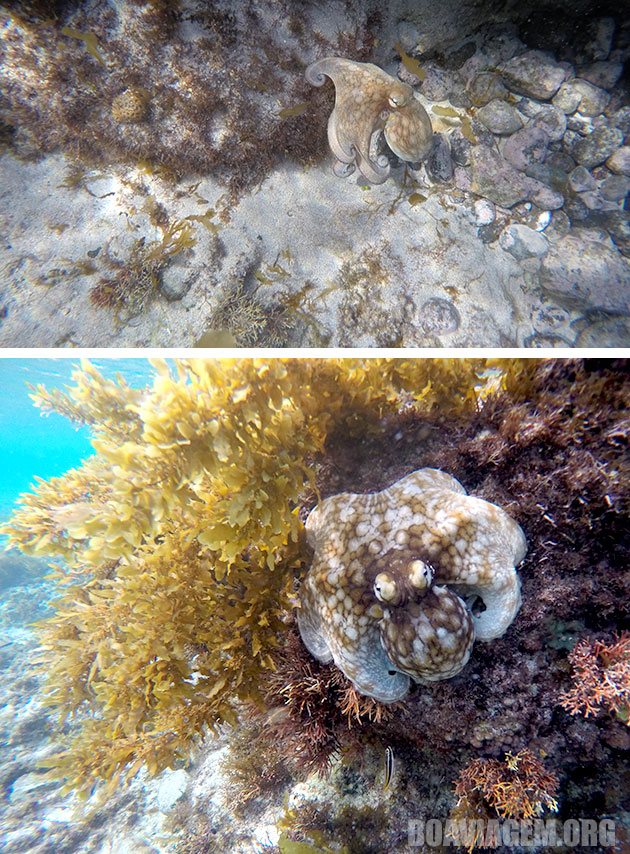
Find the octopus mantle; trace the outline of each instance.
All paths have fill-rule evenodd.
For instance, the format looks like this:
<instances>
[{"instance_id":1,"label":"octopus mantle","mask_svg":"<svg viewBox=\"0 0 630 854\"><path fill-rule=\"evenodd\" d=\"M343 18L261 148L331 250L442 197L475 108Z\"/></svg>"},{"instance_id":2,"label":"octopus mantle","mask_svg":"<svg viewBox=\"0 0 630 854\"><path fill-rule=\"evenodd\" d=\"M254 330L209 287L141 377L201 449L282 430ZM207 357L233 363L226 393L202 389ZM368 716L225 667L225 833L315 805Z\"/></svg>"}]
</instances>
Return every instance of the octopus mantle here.
<instances>
[{"instance_id":1,"label":"octopus mantle","mask_svg":"<svg viewBox=\"0 0 630 854\"><path fill-rule=\"evenodd\" d=\"M306 522L307 539L314 550L313 563L300 589L301 606L296 615L302 639L313 656L325 663L333 661L354 684L358 691L386 703L401 699L409 690L411 678L421 683L451 678L461 671L469 659L475 638L486 642L504 634L520 607L520 583L515 569L526 553L526 539L519 525L498 506L468 495L459 482L444 472L424 468L410 474L378 494L344 494L327 498L314 508ZM479 597L485 609L478 614L469 607Z\"/></svg>"}]
</instances>

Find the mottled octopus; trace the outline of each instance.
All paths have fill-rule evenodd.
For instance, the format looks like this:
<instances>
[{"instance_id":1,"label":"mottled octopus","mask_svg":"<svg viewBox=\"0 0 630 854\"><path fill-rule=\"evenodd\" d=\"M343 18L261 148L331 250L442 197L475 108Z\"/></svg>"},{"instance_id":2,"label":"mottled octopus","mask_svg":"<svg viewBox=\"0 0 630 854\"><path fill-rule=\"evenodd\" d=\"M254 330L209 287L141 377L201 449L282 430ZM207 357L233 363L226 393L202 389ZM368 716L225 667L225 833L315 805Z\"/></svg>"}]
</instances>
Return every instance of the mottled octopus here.
<instances>
[{"instance_id":1,"label":"mottled octopus","mask_svg":"<svg viewBox=\"0 0 630 854\"><path fill-rule=\"evenodd\" d=\"M431 151L433 135L430 118L410 86L392 77L375 65L328 56L313 63L306 70L306 78L313 85L320 86L324 84L326 75L332 79L336 92L335 106L328 120L328 140L333 153L337 159L334 169L335 174L344 177L350 175L356 167L365 179L374 184L384 183L391 169L386 156L372 157L370 151L374 135L383 131L388 147L404 161L415 162L423 160Z\"/></svg>"},{"instance_id":2,"label":"mottled octopus","mask_svg":"<svg viewBox=\"0 0 630 854\"><path fill-rule=\"evenodd\" d=\"M448 474L431 468L411 473L381 492L373 494L341 494L325 499L313 509L306 522L307 540L314 550L313 563L302 584L297 619L302 638L310 653L324 663L333 661L361 692L387 704L400 699L408 692L411 679L423 683L451 678L459 673L469 660L474 639L489 641L504 634L520 607L520 584L515 568L526 555L526 539L519 525L498 506L467 494L461 484ZM486 609L477 614L469 607L479 596Z\"/></svg>"}]
</instances>

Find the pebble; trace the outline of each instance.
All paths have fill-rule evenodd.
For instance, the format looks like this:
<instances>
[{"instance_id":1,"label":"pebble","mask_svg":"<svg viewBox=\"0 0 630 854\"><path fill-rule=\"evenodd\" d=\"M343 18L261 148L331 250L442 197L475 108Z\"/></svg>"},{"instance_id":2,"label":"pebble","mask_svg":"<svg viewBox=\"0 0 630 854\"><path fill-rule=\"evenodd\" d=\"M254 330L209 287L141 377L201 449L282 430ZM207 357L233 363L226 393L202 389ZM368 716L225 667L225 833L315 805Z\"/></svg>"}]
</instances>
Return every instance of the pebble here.
<instances>
[{"instance_id":1,"label":"pebble","mask_svg":"<svg viewBox=\"0 0 630 854\"><path fill-rule=\"evenodd\" d=\"M565 201L564 195L560 192L548 187L537 180L529 178L529 184L530 188L529 197L534 204L542 210L553 211L560 209L564 205Z\"/></svg>"},{"instance_id":2,"label":"pebble","mask_svg":"<svg viewBox=\"0 0 630 854\"><path fill-rule=\"evenodd\" d=\"M569 174L576 165L574 160L567 152L561 151L550 151L546 158L545 163L564 172L565 174Z\"/></svg>"},{"instance_id":3,"label":"pebble","mask_svg":"<svg viewBox=\"0 0 630 854\"><path fill-rule=\"evenodd\" d=\"M566 114L572 114L578 109L581 100L581 96L579 92L570 86L570 82L564 82L561 86L557 93L552 100L552 104L560 109Z\"/></svg>"},{"instance_id":4,"label":"pebble","mask_svg":"<svg viewBox=\"0 0 630 854\"><path fill-rule=\"evenodd\" d=\"M530 180L520 173L497 152L484 146L475 146L471 151L471 189L476 193L502 206L510 208L520 201L528 199L531 192Z\"/></svg>"},{"instance_id":5,"label":"pebble","mask_svg":"<svg viewBox=\"0 0 630 854\"><path fill-rule=\"evenodd\" d=\"M531 97L545 100L549 99L556 93L566 77L566 70L551 57L547 54L541 51L532 50L505 62L499 69L506 85L514 92Z\"/></svg>"},{"instance_id":6,"label":"pebble","mask_svg":"<svg viewBox=\"0 0 630 854\"><path fill-rule=\"evenodd\" d=\"M556 142L562 139L566 131L567 125L567 120L564 112L557 107L552 105L543 105L538 113L534 116L532 124L544 130L551 142Z\"/></svg>"},{"instance_id":7,"label":"pebble","mask_svg":"<svg viewBox=\"0 0 630 854\"><path fill-rule=\"evenodd\" d=\"M419 313L420 321L420 326L425 334L433 334L438 335L456 331L462 322L457 308L447 299L437 297L428 300L422 306Z\"/></svg>"},{"instance_id":8,"label":"pebble","mask_svg":"<svg viewBox=\"0 0 630 854\"><path fill-rule=\"evenodd\" d=\"M602 197L609 201L619 201L625 198L630 191L630 178L622 175L611 175L603 181L600 190Z\"/></svg>"},{"instance_id":9,"label":"pebble","mask_svg":"<svg viewBox=\"0 0 630 854\"><path fill-rule=\"evenodd\" d=\"M476 118L493 133L499 135L509 135L514 133L523 127L523 122L520 117L518 112L513 106L502 100L495 99L491 101L478 110Z\"/></svg>"},{"instance_id":10,"label":"pebble","mask_svg":"<svg viewBox=\"0 0 630 854\"><path fill-rule=\"evenodd\" d=\"M538 232L544 232L545 230L550 224L552 215L549 210L541 212L536 219L535 224L535 230Z\"/></svg>"},{"instance_id":11,"label":"pebble","mask_svg":"<svg viewBox=\"0 0 630 854\"><path fill-rule=\"evenodd\" d=\"M425 163L427 173L433 181L442 182L450 181L453 176L453 163L449 143L445 135L440 133L435 133L433 140L433 147Z\"/></svg>"},{"instance_id":12,"label":"pebble","mask_svg":"<svg viewBox=\"0 0 630 854\"><path fill-rule=\"evenodd\" d=\"M609 90L613 88L620 78L623 71L623 64L620 62L598 61L584 68L580 69L580 78L585 80L600 88Z\"/></svg>"},{"instance_id":13,"label":"pebble","mask_svg":"<svg viewBox=\"0 0 630 854\"><path fill-rule=\"evenodd\" d=\"M452 161L458 166L470 166L470 153L472 146L471 142L463 136L461 130L457 129L451 133L449 140L450 142Z\"/></svg>"},{"instance_id":14,"label":"pebble","mask_svg":"<svg viewBox=\"0 0 630 854\"><path fill-rule=\"evenodd\" d=\"M574 192L581 192L595 189L597 185L596 181L589 171L583 166L578 166L569 174L569 185Z\"/></svg>"},{"instance_id":15,"label":"pebble","mask_svg":"<svg viewBox=\"0 0 630 854\"><path fill-rule=\"evenodd\" d=\"M496 99L503 99L508 96L508 91L499 75L495 72L482 71L471 79L466 91L472 103L476 106L481 107Z\"/></svg>"},{"instance_id":16,"label":"pebble","mask_svg":"<svg viewBox=\"0 0 630 854\"><path fill-rule=\"evenodd\" d=\"M619 252L599 242L587 241L568 234L552 245L543 259L540 274L540 281L544 290L559 302L569 307L577 305L582 308L598 308L609 312L626 313L630 311L628 285L630 266Z\"/></svg>"},{"instance_id":17,"label":"pebble","mask_svg":"<svg viewBox=\"0 0 630 854\"><path fill-rule=\"evenodd\" d=\"M588 136L578 140L574 145L571 152L578 164L591 168L605 162L623 143L623 133L616 128L597 128Z\"/></svg>"},{"instance_id":18,"label":"pebble","mask_svg":"<svg viewBox=\"0 0 630 854\"><path fill-rule=\"evenodd\" d=\"M179 769L172 771L163 771L163 778L160 783L157 792L157 804L160 812L168 812L184 794L188 785L191 776L183 769Z\"/></svg>"},{"instance_id":19,"label":"pebble","mask_svg":"<svg viewBox=\"0 0 630 854\"><path fill-rule=\"evenodd\" d=\"M518 131L508 138L503 149L503 155L507 161L517 169L523 172L535 163L542 163L546 156L550 140L546 132L540 127L531 124Z\"/></svg>"},{"instance_id":20,"label":"pebble","mask_svg":"<svg viewBox=\"0 0 630 854\"><path fill-rule=\"evenodd\" d=\"M478 226L483 226L494 222L496 215L495 205L491 202L484 199L479 199L474 204L475 224Z\"/></svg>"},{"instance_id":21,"label":"pebble","mask_svg":"<svg viewBox=\"0 0 630 854\"><path fill-rule=\"evenodd\" d=\"M585 80L579 78L575 78L562 85L572 96L579 95L579 100L573 110L568 110L554 98L553 103L562 109L566 112L574 112L577 108L583 115L590 116L596 116L602 113L610 101L610 94L602 89ZM562 94L562 86L558 94Z\"/></svg>"},{"instance_id":22,"label":"pebble","mask_svg":"<svg viewBox=\"0 0 630 854\"><path fill-rule=\"evenodd\" d=\"M534 99L523 97L516 106L519 112L529 118L533 118L542 110L543 106L540 102Z\"/></svg>"},{"instance_id":23,"label":"pebble","mask_svg":"<svg viewBox=\"0 0 630 854\"><path fill-rule=\"evenodd\" d=\"M618 175L630 176L630 146L623 146L618 148L610 155L606 161L606 165L610 171Z\"/></svg>"},{"instance_id":24,"label":"pebble","mask_svg":"<svg viewBox=\"0 0 630 854\"><path fill-rule=\"evenodd\" d=\"M176 266L167 267L163 270L159 286L159 290L166 298L169 302L181 300L188 292L196 279L195 276L182 277Z\"/></svg>"},{"instance_id":25,"label":"pebble","mask_svg":"<svg viewBox=\"0 0 630 854\"><path fill-rule=\"evenodd\" d=\"M457 80L454 72L447 69L443 69L431 62L425 62L422 66L426 76L422 83L421 89L422 95L432 101L444 101L452 91L457 88Z\"/></svg>"},{"instance_id":26,"label":"pebble","mask_svg":"<svg viewBox=\"0 0 630 854\"><path fill-rule=\"evenodd\" d=\"M503 231L499 239L499 243L503 249L513 256L517 260L522 260L532 257L542 257L547 253L549 246L548 242L545 236L530 228L524 225L518 224L512 224Z\"/></svg>"}]
</instances>

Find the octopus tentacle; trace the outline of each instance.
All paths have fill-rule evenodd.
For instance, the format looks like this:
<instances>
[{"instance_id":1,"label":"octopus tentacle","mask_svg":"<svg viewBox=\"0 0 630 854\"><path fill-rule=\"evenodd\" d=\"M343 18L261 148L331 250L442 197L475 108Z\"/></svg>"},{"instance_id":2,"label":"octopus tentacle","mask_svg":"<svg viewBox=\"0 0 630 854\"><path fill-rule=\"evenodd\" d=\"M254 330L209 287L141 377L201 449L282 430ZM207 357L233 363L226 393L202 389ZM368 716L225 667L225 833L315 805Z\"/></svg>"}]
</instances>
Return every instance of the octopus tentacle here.
<instances>
[{"instance_id":1,"label":"octopus tentacle","mask_svg":"<svg viewBox=\"0 0 630 854\"><path fill-rule=\"evenodd\" d=\"M333 76L340 64L346 60L334 57L326 57L311 63L305 70L305 75L308 82L312 85L320 87L324 85L326 76L334 80Z\"/></svg>"}]
</instances>

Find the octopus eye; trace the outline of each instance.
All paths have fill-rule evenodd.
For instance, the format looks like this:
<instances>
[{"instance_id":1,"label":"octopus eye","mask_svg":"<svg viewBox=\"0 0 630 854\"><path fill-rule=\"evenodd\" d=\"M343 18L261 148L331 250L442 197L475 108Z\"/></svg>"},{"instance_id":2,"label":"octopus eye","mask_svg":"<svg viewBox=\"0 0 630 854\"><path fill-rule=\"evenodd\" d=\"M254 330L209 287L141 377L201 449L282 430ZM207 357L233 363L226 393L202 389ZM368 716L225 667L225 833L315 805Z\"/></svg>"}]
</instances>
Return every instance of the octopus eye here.
<instances>
[{"instance_id":1,"label":"octopus eye","mask_svg":"<svg viewBox=\"0 0 630 854\"><path fill-rule=\"evenodd\" d=\"M397 586L392 578L385 573L381 573L376 576L374 583L374 593L379 601L391 603L397 598L398 594Z\"/></svg>"},{"instance_id":2,"label":"octopus eye","mask_svg":"<svg viewBox=\"0 0 630 854\"><path fill-rule=\"evenodd\" d=\"M418 590L424 590L430 587L433 579L433 573L431 567L420 560L414 560L409 565L409 579L411 584Z\"/></svg>"},{"instance_id":3,"label":"octopus eye","mask_svg":"<svg viewBox=\"0 0 630 854\"><path fill-rule=\"evenodd\" d=\"M388 98L388 102L391 107L396 108L402 107L406 103L406 99L404 95L397 94L393 94Z\"/></svg>"}]
</instances>

